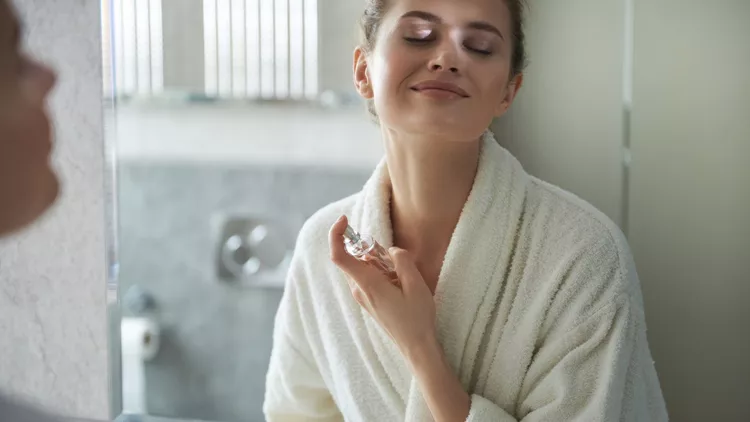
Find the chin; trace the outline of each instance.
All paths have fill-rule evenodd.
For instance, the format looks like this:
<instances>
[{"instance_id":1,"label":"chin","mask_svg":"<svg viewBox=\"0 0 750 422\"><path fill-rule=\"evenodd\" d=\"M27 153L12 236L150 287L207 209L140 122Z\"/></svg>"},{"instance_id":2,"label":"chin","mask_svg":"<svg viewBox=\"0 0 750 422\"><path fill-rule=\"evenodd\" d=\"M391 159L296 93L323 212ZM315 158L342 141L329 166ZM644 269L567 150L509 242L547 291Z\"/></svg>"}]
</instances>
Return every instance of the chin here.
<instances>
[{"instance_id":1,"label":"chin","mask_svg":"<svg viewBox=\"0 0 750 422\"><path fill-rule=\"evenodd\" d=\"M489 125L478 125L474 124L468 119L458 117L454 114L434 113L435 114L417 115L410 116L409 122L405 125L410 133L417 133L434 137L460 141L472 141L480 138Z\"/></svg>"},{"instance_id":2,"label":"chin","mask_svg":"<svg viewBox=\"0 0 750 422\"><path fill-rule=\"evenodd\" d=\"M38 214L40 215L47 211L56 201L60 193L60 183L58 178L54 171L49 167L46 172L44 180L40 189L40 195L38 203Z\"/></svg>"},{"instance_id":3,"label":"chin","mask_svg":"<svg viewBox=\"0 0 750 422\"><path fill-rule=\"evenodd\" d=\"M28 195L9 201L15 206L5 210L5 214L0 214L0 236L16 232L25 228L33 223L43 215L54 203L59 195L60 185L55 173L49 168L38 174L38 178L35 183L27 188L27 190L35 193L32 195Z\"/></svg>"}]
</instances>

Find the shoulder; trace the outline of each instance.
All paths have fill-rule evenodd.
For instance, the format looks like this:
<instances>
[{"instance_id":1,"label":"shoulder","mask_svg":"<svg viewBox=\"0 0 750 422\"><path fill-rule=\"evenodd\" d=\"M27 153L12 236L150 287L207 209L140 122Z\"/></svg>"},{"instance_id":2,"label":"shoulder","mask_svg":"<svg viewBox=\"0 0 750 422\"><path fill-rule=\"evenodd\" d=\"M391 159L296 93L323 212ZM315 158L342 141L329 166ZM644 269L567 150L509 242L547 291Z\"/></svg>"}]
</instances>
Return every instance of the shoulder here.
<instances>
[{"instance_id":1,"label":"shoulder","mask_svg":"<svg viewBox=\"0 0 750 422\"><path fill-rule=\"evenodd\" d=\"M530 178L527 193L527 203L524 211L529 218L529 223L535 225L535 235L544 237L547 245L555 249L547 252L556 252L563 255L584 254L586 258L606 257L610 259L608 264L627 267L630 250L624 235L619 227L611 219L588 202L565 190L535 178Z\"/></svg>"},{"instance_id":2,"label":"shoulder","mask_svg":"<svg viewBox=\"0 0 750 422\"><path fill-rule=\"evenodd\" d=\"M351 196L327 205L316 212L306 220L298 234L297 240L287 274L284 295L279 313L285 318L289 318L289 314L296 314L295 320L302 320L304 315L313 315L319 312L326 312L327 306L335 303L335 295L330 294L338 273L337 269L330 260L329 255L328 234L331 227L338 217L351 211L359 194Z\"/></svg>"},{"instance_id":3,"label":"shoulder","mask_svg":"<svg viewBox=\"0 0 750 422\"><path fill-rule=\"evenodd\" d=\"M299 294L312 294L312 290L326 289L327 284L321 281L334 278L337 270L330 260L330 249L328 241L330 228L342 214L350 215L361 193L357 193L327 205L316 212L306 220L298 234L287 278L287 286L299 291ZM318 282L309 283L313 280L318 280Z\"/></svg>"},{"instance_id":4,"label":"shoulder","mask_svg":"<svg viewBox=\"0 0 750 422\"><path fill-rule=\"evenodd\" d=\"M621 229L607 216L591 204L572 193L544 181L531 177L527 192L528 198L527 211L533 213L536 218L542 219L545 223L546 228L550 230L549 236L558 236L568 242L583 245L594 243L601 247L607 246L613 252L628 252L627 243Z\"/></svg>"},{"instance_id":5,"label":"shoulder","mask_svg":"<svg viewBox=\"0 0 750 422\"><path fill-rule=\"evenodd\" d=\"M331 227L341 215L350 215L358 198L361 194L361 192L329 204L320 209L306 220L299 232L295 249L295 254L305 255L311 252L323 250L326 254L328 250L328 234Z\"/></svg>"},{"instance_id":6,"label":"shoulder","mask_svg":"<svg viewBox=\"0 0 750 422\"><path fill-rule=\"evenodd\" d=\"M527 193L527 205L524 211L528 217L521 229L528 233L529 241L539 257L545 257L546 273L555 291L551 311L557 310L561 313L574 310L582 318L595 312L600 308L616 302L626 304L635 310L642 311L642 300L639 281L629 246L620 228L608 217L589 203L569 192L535 178L530 178Z\"/></svg>"}]
</instances>

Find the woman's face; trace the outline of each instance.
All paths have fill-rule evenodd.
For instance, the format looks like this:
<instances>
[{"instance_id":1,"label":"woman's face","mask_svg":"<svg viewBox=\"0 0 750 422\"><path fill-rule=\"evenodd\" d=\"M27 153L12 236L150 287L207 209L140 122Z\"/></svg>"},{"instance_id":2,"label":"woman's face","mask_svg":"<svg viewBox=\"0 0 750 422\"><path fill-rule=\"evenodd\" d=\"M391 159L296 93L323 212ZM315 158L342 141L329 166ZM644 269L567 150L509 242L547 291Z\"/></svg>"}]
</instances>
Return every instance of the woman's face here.
<instances>
[{"instance_id":1,"label":"woman's face","mask_svg":"<svg viewBox=\"0 0 750 422\"><path fill-rule=\"evenodd\" d=\"M522 81L521 74L511 78L512 36L510 14L503 0L389 0L386 14L378 32L374 50L366 54L360 49L355 50L355 83L362 96L373 99L382 126L401 132L433 135L456 140L476 140L487 129L493 118L503 115L510 106Z\"/></svg>"},{"instance_id":2,"label":"woman's face","mask_svg":"<svg viewBox=\"0 0 750 422\"><path fill-rule=\"evenodd\" d=\"M51 135L50 123L45 108L46 99L54 84L55 76L49 69L25 56L20 48L20 26L6 0L0 0L0 235L18 229L34 220L53 203L58 191L58 181L50 167Z\"/></svg>"}]
</instances>

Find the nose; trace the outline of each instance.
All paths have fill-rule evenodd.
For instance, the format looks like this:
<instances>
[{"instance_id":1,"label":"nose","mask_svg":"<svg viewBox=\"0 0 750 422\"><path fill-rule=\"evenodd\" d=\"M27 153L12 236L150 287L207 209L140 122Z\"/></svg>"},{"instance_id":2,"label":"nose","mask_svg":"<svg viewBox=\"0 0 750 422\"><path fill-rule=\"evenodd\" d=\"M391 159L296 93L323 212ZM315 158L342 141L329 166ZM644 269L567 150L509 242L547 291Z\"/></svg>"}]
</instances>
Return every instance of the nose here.
<instances>
[{"instance_id":1,"label":"nose","mask_svg":"<svg viewBox=\"0 0 750 422\"><path fill-rule=\"evenodd\" d=\"M441 72L446 71L452 73L459 73L459 69L458 56L453 45L449 42L445 42L435 50L435 56L429 61L428 66L429 70L435 72Z\"/></svg>"}]
</instances>

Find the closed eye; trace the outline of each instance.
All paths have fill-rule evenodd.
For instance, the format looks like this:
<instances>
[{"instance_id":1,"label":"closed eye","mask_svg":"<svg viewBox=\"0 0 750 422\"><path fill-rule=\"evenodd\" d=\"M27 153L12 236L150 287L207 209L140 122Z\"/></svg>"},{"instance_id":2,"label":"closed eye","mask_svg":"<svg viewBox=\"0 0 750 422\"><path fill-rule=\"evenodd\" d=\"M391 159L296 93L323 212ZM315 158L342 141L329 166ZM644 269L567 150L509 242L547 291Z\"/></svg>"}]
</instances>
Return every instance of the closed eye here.
<instances>
[{"instance_id":1,"label":"closed eye","mask_svg":"<svg viewBox=\"0 0 750 422\"><path fill-rule=\"evenodd\" d=\"M492 55L492 51L476 48L466 45L465 44L465 48L470 51L484 56L488 56Z\"/></svg>"},{"instance_id":2,"label":"closed eye","mask_svg":"<svg viewBox=\"0 0 750 422\"><path fill-rule=\"evenodd\" d=\"M424 44L433 41L433 39L431 38L422 38L408 37L404 37L404 40L410 43L419 44Z\"/></svg>"}]
</instances>

